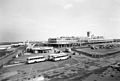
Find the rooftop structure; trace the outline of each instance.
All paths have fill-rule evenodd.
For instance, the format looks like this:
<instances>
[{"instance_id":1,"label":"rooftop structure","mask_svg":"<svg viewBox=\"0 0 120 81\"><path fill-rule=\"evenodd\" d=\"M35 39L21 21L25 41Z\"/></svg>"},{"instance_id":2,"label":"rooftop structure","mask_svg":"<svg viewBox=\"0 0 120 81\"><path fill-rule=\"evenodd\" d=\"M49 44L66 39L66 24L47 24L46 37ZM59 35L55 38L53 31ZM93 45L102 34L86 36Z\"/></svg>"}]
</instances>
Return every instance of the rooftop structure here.
<instances>
[{"instance_id":1,"label":"rooftop structure","mask_svg":"<svg viewBox=\"0 0 120 81\"><path fill-rule=\"evenodd\" d=\"M39 53L46 53L53 52L53 47L32 47L30 48L29 46L26 50L28 51L26 52Z\"/></svg>"},{"instance_id":2,"label":"rooftop structure","mask_svg":"<svg viewBox=\"0 0 120 81\"><path fill-rule=\"evenodd\" d=\"M90 31L87 32L87 37L90 37Z\"/></svg>"}]
</instances>

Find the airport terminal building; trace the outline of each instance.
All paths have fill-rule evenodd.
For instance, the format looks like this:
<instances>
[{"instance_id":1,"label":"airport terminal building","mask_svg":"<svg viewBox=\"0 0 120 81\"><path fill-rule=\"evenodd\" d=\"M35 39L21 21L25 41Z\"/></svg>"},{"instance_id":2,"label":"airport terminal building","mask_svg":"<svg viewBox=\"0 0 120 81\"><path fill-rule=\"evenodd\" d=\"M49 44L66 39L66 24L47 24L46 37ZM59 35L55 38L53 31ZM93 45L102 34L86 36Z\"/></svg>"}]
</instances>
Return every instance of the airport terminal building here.
<instances>
[{"instance_id":1,"label":"airport terminal building","mask_svg":"<svg viewBox=\"0 0 120 81\"><path fill-rule=\"evenodd\" d=\"M82 44L80 43L87 42L88 42L88 38L86 37L75 37L71 36L73 37L65 37L53 38L49 38L48 41L48 45L51 46L60 48L63 47L69 47L80 46Z\"/></svg>"},{"instance_id":2,"label":"airport terminal building","mask_svg":"<svg viewBox=\"0 0 120 81\"><path fill-rule=\"evenodd\" d=\"M104 39L104 36L94 36L94 34L92 35L88 35L88 34L87 32L87 36L81 37L73 37L75 36L68 37L64 37L50 38L48 40L48 46L57 47L59 48L64 47L73 47L76 46L74 47L79 46L86 44L97 43L105 43L113 41L114 40L110 40Z\"/></svg>"}]
</instances>

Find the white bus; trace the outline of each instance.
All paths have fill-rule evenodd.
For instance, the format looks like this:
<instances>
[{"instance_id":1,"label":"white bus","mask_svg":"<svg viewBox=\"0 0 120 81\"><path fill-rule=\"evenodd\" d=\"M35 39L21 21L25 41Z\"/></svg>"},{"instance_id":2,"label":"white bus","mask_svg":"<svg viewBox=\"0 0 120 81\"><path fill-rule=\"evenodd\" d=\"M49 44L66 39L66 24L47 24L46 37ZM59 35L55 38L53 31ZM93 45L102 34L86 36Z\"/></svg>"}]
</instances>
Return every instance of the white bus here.
<instances>
[{"instance_id":1,"label":"white bus","mask_svg":"<svg viewBox=\"0 0 120 81\"><path fill-rule=\"evenodd\" d=\"M28 64L32 63L43 62L41 61L46 61L46 58L43 56L32 56L27 58L27 62Z\"/></svg>"},{"instance_id":2,"label":"white bus","mask_svg":"<svg viewBox=\"0 0 120 81\"><path fill-rule=\"evenodd\" d=\"M69 54L64 53L60 53L58 54L51 54L48 56L48 60L56 61L63 60L70 58L72 56L67 55Z\"/></svg>"}]
</instances>

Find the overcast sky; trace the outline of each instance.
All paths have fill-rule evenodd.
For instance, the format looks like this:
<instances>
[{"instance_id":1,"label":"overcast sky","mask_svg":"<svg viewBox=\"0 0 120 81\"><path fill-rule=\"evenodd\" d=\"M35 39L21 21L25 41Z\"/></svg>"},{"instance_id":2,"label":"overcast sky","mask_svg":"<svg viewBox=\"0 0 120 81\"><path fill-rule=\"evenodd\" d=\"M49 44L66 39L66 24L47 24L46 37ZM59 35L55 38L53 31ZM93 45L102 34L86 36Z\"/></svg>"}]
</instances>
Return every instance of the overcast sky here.
<instances>
[{"instance_id":1,"label":"overcast sky","mask_svg":"<svg viewBox=\"0 0 120 81\"><path fill-rule=\"evenodd\" d=\"M0 0L0 41L12 41L31 40L48 40L46 39L50 37L69 36L86 36L86 32L89 31L90 31L96 35L102 35L106 37L107 38L120 38L120 0Z\"/></svg>"}]
</instances>

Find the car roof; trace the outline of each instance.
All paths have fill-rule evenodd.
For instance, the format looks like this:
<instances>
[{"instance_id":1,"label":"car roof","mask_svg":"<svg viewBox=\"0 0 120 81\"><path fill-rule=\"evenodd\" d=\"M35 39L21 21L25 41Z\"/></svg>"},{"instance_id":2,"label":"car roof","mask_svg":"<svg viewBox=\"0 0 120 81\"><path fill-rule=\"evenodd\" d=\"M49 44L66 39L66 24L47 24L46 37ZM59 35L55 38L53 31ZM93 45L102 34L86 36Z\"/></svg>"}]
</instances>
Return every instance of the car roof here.
<instances>
[{"instance_id":1,"label":"car roof","mask_svg":"<svg viewBox=\"0 0 120 81\"><path fill-rule=\"evenodd\" d=\"M69 54L63 53L58 53L56 54L51 54L48 56L60 56L67 55Z\"/></svg>"},{"instance_id":2,"label":"car roof","mask_svg":"<svg viewBox=\"0 0 120 81\"><path fill-rule=\"evenodd\" d=\"M32 56L28 57L28 59L32 58L43 57L45 56L40 56L36 55L38 56Z\"/></svg>"}]
</instances>

